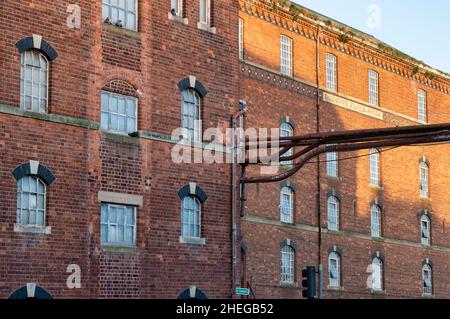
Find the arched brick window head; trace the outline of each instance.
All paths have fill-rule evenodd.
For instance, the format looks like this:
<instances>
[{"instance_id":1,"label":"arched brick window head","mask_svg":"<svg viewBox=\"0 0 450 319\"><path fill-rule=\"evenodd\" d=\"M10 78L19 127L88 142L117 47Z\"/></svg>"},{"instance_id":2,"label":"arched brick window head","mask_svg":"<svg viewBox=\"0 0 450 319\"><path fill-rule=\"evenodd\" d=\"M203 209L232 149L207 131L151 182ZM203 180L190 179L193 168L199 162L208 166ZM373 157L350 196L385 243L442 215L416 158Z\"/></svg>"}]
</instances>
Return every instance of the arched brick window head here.
<instances>
[{"instance_id":1,"label":"arched brick window head","mask_svg":"<svg viewBox=\"0 0 450 319\"><path fill-rule=\"evenodd\" d=\"M35 112L44 113L48 113L49 87L49 63L57 58L57 54L55 49L39 35L35 35L21 39L15 44L21 56L20 95L20 106L23 110Z\"/></svg>"}]
</instances>

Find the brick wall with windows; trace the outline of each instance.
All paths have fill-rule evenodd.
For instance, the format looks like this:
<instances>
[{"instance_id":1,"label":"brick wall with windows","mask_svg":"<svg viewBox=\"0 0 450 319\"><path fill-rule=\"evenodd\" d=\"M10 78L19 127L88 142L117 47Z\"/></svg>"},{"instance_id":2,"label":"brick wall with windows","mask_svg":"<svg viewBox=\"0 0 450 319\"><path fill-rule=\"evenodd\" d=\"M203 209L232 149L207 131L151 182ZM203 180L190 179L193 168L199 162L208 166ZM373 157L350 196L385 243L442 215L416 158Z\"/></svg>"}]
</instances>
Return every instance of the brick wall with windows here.
<instances>
[{"instance_id":1,"label":"brick wall with windows","mask_svg":"<svg viewBox=\"0 0 450 319\"><path fill-rule=\"evenodd\" d=\"M68 27L67 3L47 1L20 3L8 0L1 5L0 16L4 21L0 51L1 60L0 85L0 195L0 297L5 298L29 283L35 283L54 297L104 297L175 298L194 285L209 298L225 298L231 296L231 271L230 165L172 164L171 149L175 144L170 135L182 122L180 81L187 79L187 86L201 95L200 112L204 127L228 127L230 116L238 106L238 9L236 1L214 0L209 6L209 24L200 26L200 1L184 3L182 20L170 14L171 1L125 1L136 5L135 9L116 10L110 0L98 1L78 1L81 17L80 29ZM45 165L56 177L56 181L47 188L46 221L49 228L39 229L17 224L17 184L12 172L21 165L30 162L23 174L34 176L35 161ZM49 57L48 109L41 112L31 112L21 108L21 49L39 52ZM206 242L185 243L181 239L181 200L177 193L184 185L197 184L207 196L201 206L201 235ZM121 207L135 208L135 244L115 232L130 226L128 213L121 213ZM81 289L70 289L65 285L69 275L66 271L69 264L78 264L81 269ZM110 245L106 245L101 233L101 224L108 229L107 239L113 239ZM107 216L101 213L102 203L118 209L110 211ZM41 44L48 44L58 54L55 59L52 51ZM119 17L122 11L126 13L125 20Z\"/></svg>"},{"instance_id":2,"label":"brick wall with windows","mask_svg":"<svg viewBox=\"0 0 450 319\"><path fill-rule=\"evenodd\" d=\"M242 219L242 236L246 249L246 264L245 275L257 298L300 298L301 272L306 266L318 264L318 224L322 229L323 240L320 257L324 270L324 298L381 298L422 297L424 284L422 270L424 259L429 258L433 264L432 272L433 296L447 298L449 294L446 288L450 281L446 271L450 253L448 206L446 194L450 191L450 176L445 158L449 157L448 145L405 147L391 150L381 149L379 161L379 185L371 185L370 162L370 150L339 153L337 165L338 176L327 176L327 154L320 156L320 201L321 221L317 220L316 188L317 166L314 160L289 180L298 185L295 194L294 225L280 223L279 205L280 201L279 183L250 185L246 187L245 215ZM427 123L449 122L450 79L437 71L432 72L433 76L425 75L430 70L420 67L413 72L415 64L371 46L363 50L358 39L350 37L344 43L341 36L323 23L319 43L320 131L325 132L421 124L419 91L426 91ZM316 132L316 44L317 24L301 15L293 22L291 14L279 7L274 10L269 1L240 0L240 17L243 22L243 60L241 64L240 95L249 105L246 121L246 127L278 128L280 119L289 116L296 123L295 136ZM295 257L296 286L282 284L280 247L279 243L287 239L295 241L298 246ZM292 38L293 58L293 77L282 76L280 70L280 39L282 35ZM367 289L368 268L377 252L382 256L382 292ZM337 246L340 256L340 287L329 287L329 251ZM328 197L334 194L339 200L339 231L328 230ZM377 106L369 107L369 69L378 73L379 90ZM432 213L430 220L431 245L423 245L421 218L425 210ZM327 83L327 53L336 57L336 89L330 89L330 75ZM381 212L378 227L381 238L372 238L371 206L379 207ZM421 197L420 163L425 161L429 166L427 185L429 194ZM259 175L259 169L251 167L246 171L249 176Z\"/></svg>"}]
</instances>

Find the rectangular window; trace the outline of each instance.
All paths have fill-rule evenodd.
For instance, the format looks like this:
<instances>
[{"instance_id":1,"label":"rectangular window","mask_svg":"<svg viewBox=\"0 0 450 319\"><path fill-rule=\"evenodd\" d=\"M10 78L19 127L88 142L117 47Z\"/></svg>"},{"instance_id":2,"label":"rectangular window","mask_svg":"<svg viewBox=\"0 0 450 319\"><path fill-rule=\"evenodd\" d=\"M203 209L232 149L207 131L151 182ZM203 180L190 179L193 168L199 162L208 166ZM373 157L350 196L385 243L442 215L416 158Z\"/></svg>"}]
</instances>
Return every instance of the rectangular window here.
<instances>
[{"instance_id":1,"label":"rectangular window","mask_svg":"<svg viewBox=\"0 0 450 319\"><path fill-rule=\"evenodd\" d=\"M369 70L369 103L373 105L378 106L379 104L379 77L378 73L372 70Z\"/></svg>"},{"instance_id":2,"label":"rectangular window","mask_svg":"<svg viewBox=\"0 0 450 319\"><path fill-rule=\"evenodd\" d=\"M371 149L370 152L370 185L379 187L380 185L380 155L379 151L375 149Z\"/></svg>"},{"instance_id":3,"label":"rectangular window","mask_svg":"<svg viewBox=\"0 0 450 319\"><path fill-rule=\"evenodd\" d=\"M338 177L338 156L337 152L328 152L326 156L327 166L327 176L332 177Z\"/></svg>"},{"instance_id":4,"label":"rectangular window","mask_svg":"<svg viewBox=\"0 0 450 319\"><path fill-rule=\"evenodd\" d=\"M421 90L419 90L418 93L418 119L423 122L427 122L427 95L425 91Z\"/></svg>"},{"instance_id":5,"label":"rectangular window","mask_svg":"<svg viewBox=\"0 0 450 319\"><path fill-rule=\"evenodd\" d=\"M337 59L334 55L327 53L326 56L326 88L329 90L336 92L337 90Z\"/></svg>"},{"instance_id":6,"label":"rectangular window","mask_svg":"<svg viewBox=\"0 0 450 319\"><path fill-rule=\"evenodd\" d=\"M171 10L172 14L176 15L177 16L182 17L183 15L183 0L171 0Z\"/></svg>"},{"instance_id":7,"label":"rectangular window","mask_svg":"<svg viewBox=\"0 0 450 319\"><path fill-rule=\"evenodd\" d=\"M130 30L137 31L137 0L103 0L102 5L102 15L103 21L109 20L112 24L120 25L122 27Z\"/></svg>"},{"instance_id":8,"label":"rectangular window","mask_svg":"<svg viewBox=\"0 0 450 319\"><path fill-rule=\"evenodd\" d=\"M292 76L292 39L286 36L282 35L280 37L280 72L284 75L288 76Z\"/></svg>"},{"instance_id":9,"label":"rectangular window","mask_svg":"<svg viewBox=\"0 0 450 319\"><path fill-rule=\"evenodd\" d=\"M244 23L243 19L240 18L239 21L239 57L241 60L244 59Z\"/></svg>"},{"instance_id":10,"label":"rectangular window","mask_svg":"<svg viewBox=\"0 0 450 319\"><path fill-rule=\"evenodd\" d=\"M123 246L131 246L135 245L136 239L136 207L102 203L101 208L101 243L103 244Z\"/></svg>"},{"instance_id":11,"label":"rectangular window","mask_svg":"<svg viewBox=\"0 0 450 319\"><path fill-rule=\"evenodd\" d=\"M126 96L103 91L101 95L101 130L117 133L126 134L137 131L137 98Z\"/></svg>"},{"instance_id":12,"label":"rectangular window","mask_svg":"<svg viewBox=\"0 0 450 319\"><path fill-rule=\"evenodd\" d=\"M200 0L200 23L208 25L212 24L211 23L211 0Z\"/></svg>"}]
</instances>

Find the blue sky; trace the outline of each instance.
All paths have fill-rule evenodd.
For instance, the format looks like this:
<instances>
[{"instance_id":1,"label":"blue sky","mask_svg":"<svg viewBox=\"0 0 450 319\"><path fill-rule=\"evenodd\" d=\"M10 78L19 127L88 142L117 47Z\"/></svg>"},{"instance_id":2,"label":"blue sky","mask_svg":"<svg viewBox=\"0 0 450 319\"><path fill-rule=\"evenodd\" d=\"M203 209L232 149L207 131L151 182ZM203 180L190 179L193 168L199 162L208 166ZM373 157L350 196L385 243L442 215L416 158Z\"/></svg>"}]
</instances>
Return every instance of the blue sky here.
<instances>
[{"instance_id":1,"label":"blue sky","mask_svg":"<svg viewBox=\"0 0 450 319\"><path fill-rule=\"evenodd\" d=\"M365 32L414 57L437 69L450 73L450 0L430 0L426 1L420 0L296 0L293 1L310 9ZM376 16L378 9L380 20Z\"/></svg>"}]
</instances>

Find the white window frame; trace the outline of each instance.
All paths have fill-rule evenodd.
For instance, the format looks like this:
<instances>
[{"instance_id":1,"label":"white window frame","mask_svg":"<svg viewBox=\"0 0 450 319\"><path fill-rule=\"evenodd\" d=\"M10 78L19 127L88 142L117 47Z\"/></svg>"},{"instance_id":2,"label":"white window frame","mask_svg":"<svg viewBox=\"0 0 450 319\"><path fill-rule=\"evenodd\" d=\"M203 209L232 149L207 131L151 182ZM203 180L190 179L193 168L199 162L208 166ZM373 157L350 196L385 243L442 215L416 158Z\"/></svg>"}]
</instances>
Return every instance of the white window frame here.
<instances>
[{"instance_id":1,"label":"white window frame","mask_svg":"<svg viewBox=\"0 0 450 319\"><path fill-rule=\"evenodd\" d=\"M294 220L294 191L289 187L283 187L280 192L280 218L281 222L291 224L293 224ZM286 204L285 199L285 198L288 198Z\"/></svg>"},{"instance_id":2,"label":"white window frame","mask_svg":"<svg viewBox=\"0 0 450 319\"><path fill-rule=\"evenodd\" d=\"M38 177L33 175L29 175L21 178L17 183L17 224L25 226L42 227L46 227L46 184ZM42 197L42 208L39 207L40 199ZM39 217L40 213L42 217L42 223L39 222ZM31 221L32 217L32 212L34 212L34 222ZM26 181L27 185L27 188L24 187ZM33 181L35 188L32 188ZM34 200L30 199L34 198Z\"/></svg>"},{"instance_id":3,"label":"white window frame","mask_svg":"<svg viewBox=\"0 0 450 319\"><path fill-rule=\"evenodd\" d=\"M186 238L197 239L201 239L201 227L202 209L202 205L198 198L194 196L187 196L181 200L181 237ZM195 204L194 207L190 207L187 205L191 203ZM187 213L187 224L185 221L185 217ZM185 226L187 226L188 231L185 231ZM197 222L195 221L197 217ZM192 230L191 226L193 228L193 232Z\"/></svg>"},{"instance_id":4,"label":"white window frame","mask_svg":"<svg viewBox=\"0 0 450 319\"><path fill-rule=\"evenodd\" d=\"M20 105L21 109L28 111L42 113L48 113L49 89L49 61L43 54L36 50L28 50L21 53L21 64L20 87ZM39 58L39 66L34 65L34 59ZM30 103L28 108L27 102L28 98ZM31 78L25 76L30 73ZM30 92L25 88L29 87ZM27 60L31 58L31 63ZM37 77L38 82L34 81ZM44 69L42 65L42 64L44 64Z\"/></svg>"},{"instance_id":5,"label":"white window frame","mask_svg":"<svg viewBox=\"0 0 450 319\"><path fill-rule=\"evenodd\" d=\"M101 91L101 130L108 132L119 134L127 135L137 131L138 123L138 99L134 97L110 92L108 91ZM119 130L119 122L120 118L125 118L126 131ZM134 103L134 114L129 116L128 109L128 101ZM119 113L119 100L124 101L125 105L125 113ZM112 111L112 99L117 99L117 111ZM117 130L112 127L112 120L113 116L117 118ZM134 120L134 126L132 129L128 129L128 119ZM104 100L104 96L108 98L108 109L105 109L103 104ZM106 115L108 123L104 123L105 119Z\"/></svg>"},{"instance_id":6,"label":"white window frame","mask_svg":"<svg viewBox=\"0 0 450 319\"><path fill-rule=\"evenodd\" d=\"M137 210L136 206L115 204L102 202L101 205L100 219L101 235L101 244L104 246L129 246L131 247L136 246L137 224ZM119 231L120 224L118 223L119 218L119 214L118 209L123 210L123 241L116 241L111 238L111 231L112 227L115 227L116 235ZM133 212L133 217L134 223L128 223L127 218L127 213L130 208ZM126 240L127 236L127 232L129 228L132 228L132 241L131 243ZM112 209L116 209L116 219L114 223L110 218L110 214ZM105 240L103 237L105 229L105 227L107 232L106 234L107 238ZM107 213L107 217L104 216L105 211Z\"/></svg>"},{"instance_id":7,"label":"white window frame","mask_svg":"<svg viewBox=\"0 0 450 319\"><path fill-rule=\"evenodd\" d=\"M291 38L287 36L283 35L280 35L280 73L286 76L292 77L293 73L293 42Z\"/></svg>"},{"instance_id":8,"label":"white window frame","mask_svg":"<svg viewBox=\"0 0 450 319\"><path fill-rule=\"evenodd\" d=\"M339 231L340 203L339 199L335 196L329 196L327 202L328 223L328 229L332 231Z\"/></svg>"},{"instance_id":9,"label":"white window frame","mask_svg":"<svg viewBox=\"0 0 450 319\"><path fill-rule=\"evenodd\" d=\"M184 131L186 139L191 141L200 142L202 141L201 109L202 100L199 94L192 88L185 89L181 93L181 126ZM193 105L195 108L195 114L190 113L191 108ZM188 109L188 112L185 112L186 108ZM193 127L191 124L193 118Z\"/></svg>"},{"instance_id":10,"label":"white window frame","mask_svg":"<svg viewBox=\"0 0 450 319\"><path fill-rule=\"evenodd\" d=\"M284 121L280 124L280 137L293 137L294 135L294 129L291 124L288 123ZM281 156L285 157L289 157L293 155L294 155L294 148L290 148L286 153ZM291 165L293 164L293 160L288 160L290 161L284 161L279 164L283 165Z\"/></svg>"},{"instance_id":11,"label":"white window frame","mask_svg":"<svg viewBox=\"0 0 450 319\"><path fill-rule=\"evenodd\" d=\"M202 24L209 26L211 25L211 0L200 0L200 3L199 22Z\"/></svg>"},{"instance_id":12,"label":"white window frame","mask_svg":"<svg viewBox=\"0 0 450 319\"><path fill-rule=\"evenodd\" d=\"M284 284L294 284L295 282L295 249L292 247L288 245L284 245L281 250L281 263L280 268L281 266L281 283Z\"/></svg>"},{"instance_id":13,"label":"white window frame","mask_svg":"<svg viewBox=\"0 0 450 319\"><path fill-rule=\"evenodd\" d=\"M243 60L244 58L244 20L241 18L239 18L239 59Z\"/></svg>"},{"instance_id":14,"label":"white window frame","mask_svg":"<svg viewBox=\"0 0 450 319\"><path fill-rule=\"evenodd\" d=\"M420 197L423 198L429 198L429 166L426 162L422 161L421 160L419 167L419 172L420 192Z\"/></svg>"},{"instance_id":15,"label":"white window frame","mask_svg":"<svg viewBox=\"0 0 450 319\"><path fill-rule=\"evenodd\" d=\"M371 237L374 238L381 238L382 236L382 211L381 207L375 204L371 206Z\"/></svg>"},{"instance_id":16,"label":"white window frame","mask_svg":"<svg viewBox=\"0 0 450 319\"><path fill-rule=\"evenodd\" d=\"M378 257L374 257L372 261L372 272L371 276L372 280L372 290L378 292L383 291L383 261Z\"/></svg>"},{"instance_id":17,"label":"white window frame","mask_svg":"<svg viewBox=\"0 0 450 319\"><path fill-rule=\"evenodd\" d=\"M330 53L326 53L326 88L331 91L336 92L337 92L337 57L334 55Z\"/></svg>"},{"instance_id":18,"label":"white window frame","mask_svg":"<svg viewBox=\"0 0 450 319\"><path fill-rule=\"evenodd\" d=\"M369 104L376 106L379 106L379 75L376 71L372 70L368 70L369 86Z\"/></svg>"},{"instance_id":19,"label":"white window frame","mask_svg":"<svg viewBox=\"0 0 450 319\"><path fill-rule=\"evenodd\" d=\"M418 117L419 121L426 122L427 122L427 92L423 90L419 89L421 90L418 90Z\"/></svg>"},{"instance_id":20,"label":"white window frame","mask_svg":"<svg viewBox=\"0 0 450 319\"><path fill-rule=\"evenodd\" d=\"M338 153L336 152L329 152L326 154L327 172L327 176L331 177L335 177L335 178L339 177L338 158Z\"/></svg>"},{"instance_id":21,"label":"white window frame","mask_svg":"<svg viewBox=\"0 0 450 319\"><path fill-rule=\"evenodd\" d=\"M431 221L428 215L423 214L420 221L421 229L421 244L423 245L427 245L427 246L431 244Z\"/></svg>"},{"instance_id":22,"label":"white window frame","mask_svg":"<svg viewBox=\"0 0 450 319\"><path fill-rule=\"evenodd\" d=\"M171 13L173 9L175 14L175 15L179 17L183 17L184 12L183 11L183 0L171 0Z\"/></svg>"},{"instance_id":23,"label":"white window frame","mask_svg":"<svg viewBox=\"0 0 450 319\"><path fill-rule=\"evenodd\" d=\"M122 8L120 5L121 0L102 0L102 18L104 22L108 17L112 24L116 24L119 20L119 11L124 13L124 20L122 20L122 28L134 31L138 31L138 0L132 0L130 1L134 1L134 8L130 9L128 6L130 0L126 0L122 2L126 5ZM134 15L134 27L128 27L128 15L130 14ZM112 10L117 10L118 14L117 19L113 19L112 14Z\"/></svg>"},{"instance_id":24,"label":"white window frame","mask_svg":"<svg viewBox=\"0 0 450 319\"><path fill-rule=\"evenodd\" d=\"M329 255L328 261L328 265L329 283L329 287L334 289L342 287L341 286L341 256L336 252L331 252ZM335 269L333 269L333 260L335 264Z\"/></svg>"},{"instance_id":25,"label":"white window frame","mask_svg":"<svg viewBox=\"0 0 450 319\"><path fill-rule=\"evenodd\" d=\"M380 161L381 155L379 150L373 148L373 149L370 150L370 185L377 187L380 187L381 183L380 180Z\"/></svg>"},{"instance_id":26,"label":"white window frame","mask_svg":"<svg viewBox=\"0 0 450 319\"><path fill-rule=\"evenodd\" d=\"M425 264L422 268L423 291L423 295L427 296L431 296L433 293L433 285L432 268L429 264Z\"/></svg>"}]
</instances>

